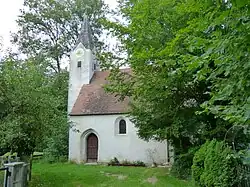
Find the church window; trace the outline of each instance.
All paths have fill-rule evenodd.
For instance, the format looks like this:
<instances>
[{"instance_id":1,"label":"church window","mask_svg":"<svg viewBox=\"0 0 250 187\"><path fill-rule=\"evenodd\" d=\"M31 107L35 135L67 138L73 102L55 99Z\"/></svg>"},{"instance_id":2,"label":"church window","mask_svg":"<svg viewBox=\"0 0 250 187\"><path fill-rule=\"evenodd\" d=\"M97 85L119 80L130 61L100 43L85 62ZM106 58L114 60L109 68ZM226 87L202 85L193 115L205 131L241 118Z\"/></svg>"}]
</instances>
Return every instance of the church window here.
<instances>
[{"instance_id":1,"label":"church window","mask_svg":"<svg viewBox=\"0 0 250 187\"><path fill-rule=\"evenodd\" d=\"M81 61L79 61L78 60L77 67L81 67Z\"/></svg>"},{"instance_id":2,"label":"church window","mask_svg":"<svg viewBox=\"0 0 250 187\"><path fill-rule=\"evenodd\" d=\"M123 119L122 118L119 122L119 134L126 134L126 121Z\"/></svg>"}]
</instances>

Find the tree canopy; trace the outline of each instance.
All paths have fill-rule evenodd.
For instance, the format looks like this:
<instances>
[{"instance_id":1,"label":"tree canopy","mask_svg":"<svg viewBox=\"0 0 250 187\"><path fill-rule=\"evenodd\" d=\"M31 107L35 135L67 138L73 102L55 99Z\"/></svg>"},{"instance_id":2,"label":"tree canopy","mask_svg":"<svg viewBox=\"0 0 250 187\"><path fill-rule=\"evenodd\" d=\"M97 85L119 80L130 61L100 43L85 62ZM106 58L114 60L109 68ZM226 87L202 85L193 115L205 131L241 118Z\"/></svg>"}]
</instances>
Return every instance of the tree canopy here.
<instances>
[{"instance_id":1,"label":"tree canopy","mask_svg":"<svg viewBox=\"0 0 250 187\"><path fill-rule=\"evenodd\" d=\"M57 156L63 155L67 155L68 139L67 108L68 76L68 72L62 68L68 64L64 64L68 59L69 53L75 45L80 32L83 20L87 16L89 20L95 46L94 50L100 52L105 48L104 44L100 38L103 31L101 20L105 18L109 9L102 0L71 0L67 1L47 0L25 0L19 16L17 20L18 30L16 33L12 33L12 43L17 46L21 53L25 54L26 60L19 60L19 57L11 54L3 58L0 64L0 107L1 128L0 133L1 147L7 147L21 155L30 155L35 150L46 151Z\"/></svg>"},{"instance_id":2,"label":"tree canopy","mask_svg":"<svg viewBox=\"0 0 250 187\"><path fill-rule=\"evenodd\" d=\"M146 0L122 0L119 5L121 14L126 20L125 24L113 22L107 24L113 34L119 38L128 55L124 60L132 69L133 73L129 79L116 70L110 76L111 83L106 90L118 93L123 97L129 95L132 99L130 116L139 130L140 137L147 139L153 138L164 139L169 139L175 146L185 150L193 146L202 144L205 140L215 138L223 140L227 132L234 125L242 125L249 128L249 98L250 94L249 85L249 36L248 32L250 24L249 5L248 1L217 1L213 0L203 1L197 1L193 0L187 1L158 0L154 1Z\"/></svg>"},{"instance_id":3,"label":"tree canopy","mask_svg":"<svg viewBox=\"0 0 250 187\"><path fill-rule=\"evenodd\" d=\"M12 42L18 46L21 51L29 57L36 57L36 63L46 63L48 67L56 72L60 72L63 66L63 60L68 57L70 52L75 44L81 29L81 24L86 14L90 21L92 31L93 31L94 40L97 52L101 50L104 46L103 42L99 39L103 31L101 21L101 19L105 18L107 11L107 7L102 0L68 0L70 1L62 0L61 1L55 0L24 0L24 6L18 19L17 18L18 29L19 29L17 33L13 33L13 37Z\"/></svg>"},{"instance_id":4,"label":"tree canopy","mask_svg":"<svg viewBox=\"0 0 250 187\"><path fill-rule=\"evenodd\" d=\"M0 113L1 137L0 136L1 147L7 147L15 151L20 155L29 155L34 152L35 148L47 137L60 126L66 126L66 113L63 113L62 107L64 103L60 103L64 100L60 94L54 94L55 88L54 86L55 82L55 78L45 76L45 67L41 67L34 65L34 63L30 61L18 62L11 59L7 59L2 62L0 73L0 97L1 109Z\"/></svg>"}]
</instances>

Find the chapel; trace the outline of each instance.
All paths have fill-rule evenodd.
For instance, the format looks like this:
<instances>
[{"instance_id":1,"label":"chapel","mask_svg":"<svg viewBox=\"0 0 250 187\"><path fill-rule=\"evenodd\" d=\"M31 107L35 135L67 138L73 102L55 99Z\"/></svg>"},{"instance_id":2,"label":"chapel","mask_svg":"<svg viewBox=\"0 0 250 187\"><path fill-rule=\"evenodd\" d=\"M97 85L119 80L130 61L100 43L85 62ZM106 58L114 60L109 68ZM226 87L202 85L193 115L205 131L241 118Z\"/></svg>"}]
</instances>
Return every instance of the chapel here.
<instances>
[{"instance_id":1,"label":"chapel","mask_svg":"<svg viewBox=\"0 0 250 187\"><path fill-rule=\"evenodd\" d=\"M69 83L68 98L68 117L71 127L69 130L69 160L79 163L86 162L91 162L106 163L115 157L120 161L126 160L131 161L142 161L148 164L155 162L159 164L166 163L168 160L167 141L160 142L152 140L147 142L139 138L137 134L137 129L128 116L129 102L129 97L123 101L119 101L117 97L113 94L105 92L103 87L107 82L107 78L109 75L109 71L101 71L99 65L95 57L95 49L89 22L87 17L85 16L78 40L70 55ZM126 73L131 73L129 68L120 70Z\"/></svg>"}]
</instances>

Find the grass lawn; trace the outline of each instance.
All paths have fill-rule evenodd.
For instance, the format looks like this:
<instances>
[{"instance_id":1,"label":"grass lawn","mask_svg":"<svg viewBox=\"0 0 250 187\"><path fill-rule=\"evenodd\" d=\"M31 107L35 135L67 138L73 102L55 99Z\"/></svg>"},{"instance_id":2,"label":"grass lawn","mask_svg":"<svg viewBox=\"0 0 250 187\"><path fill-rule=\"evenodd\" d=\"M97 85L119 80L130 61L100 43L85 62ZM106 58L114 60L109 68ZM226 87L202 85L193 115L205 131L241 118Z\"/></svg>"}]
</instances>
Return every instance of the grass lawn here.
<instances>
[{"instance_id":1,"label":"grass lawn","mask_svg":"<svg viewBox=\"0 0 250 187\"><path fill-rule=\"evenodd\" d=\"M169 176L167 169L163 168L149 168L127 167L100 166L92 166L80 165L65 163L48 164L42 163L34 163L32 173L32 179L30 187L100 187L135 187L140 186L175 187L192 187L191 183L186 181L181 181L173 177Z\"/></svg>"},{"instance_id":2,"label":"grass lawn","mask_svg":"<svg viewBox=\"0 0 250 187\"><path fill-rule=\"evenodd\" d=\"M4 182L4 174L5 172L4 171L0 171L0 187L2 187Z\"/></svg>"}]
</instances>

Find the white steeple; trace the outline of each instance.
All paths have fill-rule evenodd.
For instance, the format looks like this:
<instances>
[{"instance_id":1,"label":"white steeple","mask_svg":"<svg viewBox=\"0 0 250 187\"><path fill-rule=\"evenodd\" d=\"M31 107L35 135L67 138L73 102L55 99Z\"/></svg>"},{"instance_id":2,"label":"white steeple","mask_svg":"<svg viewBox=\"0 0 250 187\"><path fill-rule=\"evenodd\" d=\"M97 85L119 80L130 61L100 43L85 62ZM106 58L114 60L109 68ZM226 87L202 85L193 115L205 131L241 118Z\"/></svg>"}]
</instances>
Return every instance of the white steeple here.
<instances>
[{"instance_id":1,"label":"white steeple","mask_svg":"<svg viewBox=\"0 0 250 187\"><path fill-rule=\"evenodd\" d=\"M93 50L94 46L93 42L93 38L89 22L88 18L85 14L83 20L81 27L81 30L79 34L78 39L76 43L76 47L79 43L82 43L85 47L86 48L92 50Z\"/></svg>"},{"instance_id":2,"label":"white steeple","mask_svg":"<svg viewBox=\"0 0 250 187\"><path fill-rule=\"evenodd\" d=\"M96 62L95 57L93 51L94 47L91 30L87 16L85 14L84 18L79 36L75 46L70 56L69 82L68 103L68 113L70 113L82 87L85 84L89 84L96 68Z\"/></svg>"}]
</instances>

